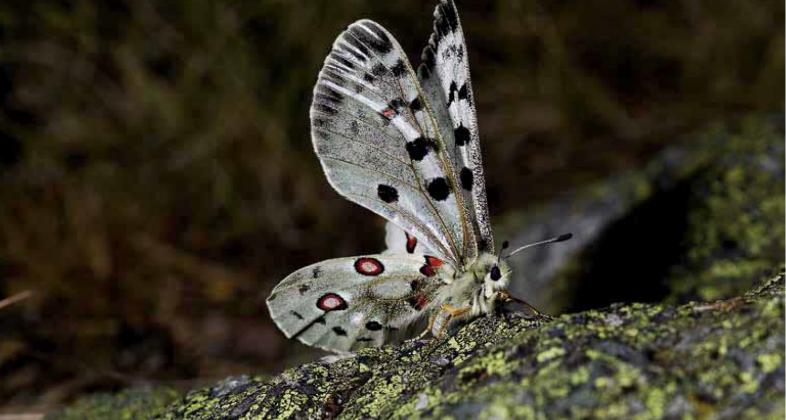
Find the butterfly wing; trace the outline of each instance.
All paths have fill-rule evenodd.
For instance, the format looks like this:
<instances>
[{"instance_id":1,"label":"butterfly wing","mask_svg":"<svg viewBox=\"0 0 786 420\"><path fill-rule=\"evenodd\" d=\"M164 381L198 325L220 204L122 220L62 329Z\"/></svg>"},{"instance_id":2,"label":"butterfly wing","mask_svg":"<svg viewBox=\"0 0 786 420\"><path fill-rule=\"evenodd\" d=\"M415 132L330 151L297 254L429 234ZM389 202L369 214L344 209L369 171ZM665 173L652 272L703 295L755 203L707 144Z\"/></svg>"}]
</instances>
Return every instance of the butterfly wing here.
<instances>
[{"instance_id":1,"label":"butterfly wing","mask_svg":"<svg viewBox=\"0 0 786 420\"><path fill-rule=\"evenodd\" d=\"M437 256L457 267L477 254L477 244L463 195L455 193L459 180L449 156L431 105L426 97L410 64L397 41L383 28L371 20L362 20L352 24L336 39L319 75L311 108L312 136L315 149L330 183L343 196L379 214L416 237Z\"/></svg>"},{"instance_id":2,"label":"butterfly wing","mask_svg":"<svg viewBox=\"0 0 786 420\"><path fill-rule=\"evenodd\" d=\"M435 294L444 285L435 274L432 257L401 255L377 255L332 259L305 267L289 275L273 290L267 301L272 319L289 339L294 337L306 344L333 351L346 352L369 346L379 346L386 342L401 329L413 323L431 311Z\"/></svg>"},{"instance_id":3,"label":"butterfly wing","mask_svg":"<svg viewBox=\"0 0 786 420\"><path fill-rule=\"evenodd\" d=\"M385 229L386 230L385 241L387 249L383 254L399 254L422 255L426 254L431 255L435 254L425 245L419 241L415 236L411 235L396 225L391 222L387 222Z\"/></svg>"},{"instance_id":4,"label":"butterfly wing","mask_svg":"<svg viewBox=\"0 0 786 420\"><path fill-rule=\"evenodd\" d=\"M494 252L494 243L489 218L477 122L470 76L468 57L464 35L455 5L452 0L442 0L435 10L434 15L435 19L433 32L422 54L423 62L418 69L418 76L426 97L433 106L443 137L447 141L446 149L455 165L454 171L458 174L460 189L469 208L470 225L474 226L479 249Z\"/></svg>"}]
</instances>

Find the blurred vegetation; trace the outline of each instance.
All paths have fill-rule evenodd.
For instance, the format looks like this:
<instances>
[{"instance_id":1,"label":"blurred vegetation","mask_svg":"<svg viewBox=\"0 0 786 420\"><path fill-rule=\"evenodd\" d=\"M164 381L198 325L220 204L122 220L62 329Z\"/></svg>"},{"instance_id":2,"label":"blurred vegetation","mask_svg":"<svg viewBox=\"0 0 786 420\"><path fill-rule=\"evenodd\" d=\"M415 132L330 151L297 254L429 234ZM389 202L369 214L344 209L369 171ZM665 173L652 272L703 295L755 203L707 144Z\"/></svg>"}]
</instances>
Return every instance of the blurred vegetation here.
<instances>
[{"instance_id":1,"label":"blurred vegetation","mask_svg":"<svg viewBox=\"0 0 786 420\"><path fill-rule=\"evenodd\" d=\"M415 63L430 31L433 3L418 1L189 1L5 0L0 3L0 298L31 290L34 297L0 310L0 401L10 406L55 404L87 391L116 388L132 383L218 377L229 373L278 369L290 344L269 323L263 299L273 285L292 270L319 259L365 252L382 248L381 219L343 200L326 184L312 151L308 131L310 93L321 63L337 33L356 18L371 17L392 30ZM779 1L708 0L658 1L595 0L568 2L514 1L458 2L468 40L486 164L491 212L496 215L551 198L557 193L642 164L657 151L711 120L728 120L751 111L783 111L784 73L783 3Z\"/></svg>"}]
</instances>

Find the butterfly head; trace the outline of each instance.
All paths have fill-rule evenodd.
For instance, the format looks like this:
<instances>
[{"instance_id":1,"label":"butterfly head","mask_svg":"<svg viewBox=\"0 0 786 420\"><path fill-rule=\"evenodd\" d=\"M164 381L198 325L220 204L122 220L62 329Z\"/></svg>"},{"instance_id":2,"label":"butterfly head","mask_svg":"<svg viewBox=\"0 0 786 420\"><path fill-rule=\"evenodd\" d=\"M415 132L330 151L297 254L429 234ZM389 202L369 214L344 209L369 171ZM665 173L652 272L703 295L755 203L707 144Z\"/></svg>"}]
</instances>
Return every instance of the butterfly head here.
<instances>
[{"instance_id":1,"label":"butterfly head","mask_svg":"<svg viewBox=\"0 0 786 420\"><path fill-rule=\"evenodd\" d=\"M482 295L486 300L493 301L497 293L502 290L506 290L509 283L512 270L508 264L497 256L492 254L484 254L477 260L475 273L478 280L482 279Z\"/></svg>"}]
</instances>

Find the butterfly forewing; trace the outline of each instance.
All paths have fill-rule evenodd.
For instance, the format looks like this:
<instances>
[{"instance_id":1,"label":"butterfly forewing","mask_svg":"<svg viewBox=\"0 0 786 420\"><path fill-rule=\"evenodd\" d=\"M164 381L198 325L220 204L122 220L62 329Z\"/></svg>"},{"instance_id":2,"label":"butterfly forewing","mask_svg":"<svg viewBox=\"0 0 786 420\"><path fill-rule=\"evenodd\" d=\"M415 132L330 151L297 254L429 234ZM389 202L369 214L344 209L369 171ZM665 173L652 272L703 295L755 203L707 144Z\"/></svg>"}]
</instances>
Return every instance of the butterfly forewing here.
<instances>
[{"instance_id":1,"label":"butterfly forewing","mask_svg":"<svg viewBox=\"0 0 786 420\"><path fill-rule=\"evenodd\" d=\"M461 194L456 195L459 179L445 147L437 118L429 110L433 108L428 102L413 70L397 41L381 26L369 20L361 20L351 25L337 38L321 72L315 89L311 112L313 142L328 179L336 190L349 199L383 216L419 239L438 256L458 267L466 259L477 255L474 231Z\"/></svg>"},{"instance_id":2,"label":"butterfly forewing","mask_svg":"<svg viewBox=\"0 0 786 420\"><path fill-rule=\"evenodd\" d=\"M272 318L288 338L296 338L304 343L329 350L348 351L370 346L379 346L386 342L400 330L413 323L428 313L437 289L444 286L433 273L434 267L429 266L430 260L421 255L370 255L358 257L332 259L305 267L289 275L274 289L267 301Z\"/></svg>"},{"instance_id":3,"label":"butterfly forewing","mask_svg":"<svg viewBox=\"0 0 786 420\"><path fill-rule=\"evenodd\" d=\"M455 171L458 175L460 190L469 209L468 213L478 239L479 248L493 253L493 239L489 219L477 121L471 84L467 51L463 32L455 5L452 0L442 0L435 10L434 30L422 55L423 62L418 70L418 76L426 96L436 109L435 113L441 122L441 129L447 133L442 136L447 139L447 149L455 166Z\"/></svg>"}]
</instances>

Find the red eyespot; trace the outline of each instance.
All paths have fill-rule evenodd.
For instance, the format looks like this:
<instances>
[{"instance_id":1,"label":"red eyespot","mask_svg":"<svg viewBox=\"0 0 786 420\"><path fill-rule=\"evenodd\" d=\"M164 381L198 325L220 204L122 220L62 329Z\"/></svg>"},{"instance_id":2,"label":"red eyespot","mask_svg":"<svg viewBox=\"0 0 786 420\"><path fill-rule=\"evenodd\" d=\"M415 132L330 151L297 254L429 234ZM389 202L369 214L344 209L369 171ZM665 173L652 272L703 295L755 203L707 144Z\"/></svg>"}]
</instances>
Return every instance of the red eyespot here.
<instances>
[{"instance_id":1,"label":"red eyespot","mask_svg":"<svg viewBox=\"0 0 786 420\"><path fill-rule=\"evenodd\" d=\"M435 270L430 266L426 264L427 265L423 265L420 269L420 273L428 277L432 277L436 274Z\"/></svg>"},{"instance_id":2,"label":"red eyespot","mask_svg":"<svg viewBox=\"0 0 786 420\"><path fill-rule=\"evenodd\" d=\"M408 302L411 307L416 310L421 310L430 302L427 296L423 294L418 294L408 298Z\"/></svg>"},{"instance_id":3,"label":"red eyespot","mask_svg":"<svg viewBox=\"0 0 786 420\"><path fill-rule=\"evenodd\" d=\"M431 256L425 256L425 260L426 264L421 267L419 271L424 275L428 277L431 277L437 274L436 273L438 268L443 265L443 261L435 257Z\"/></svg>"},{"instance_id":4,"label":"red eyespot","mask_svg":"<svg viewBox=\"0 0 786 420\"><path fill-rule=\"evenodd\" d=\"M386 118L390 119L396 114L395 110L391 109L392 108L387 108L382 111L382 115Z\"/></svg>"},{"instance_id":5,"label":"red eyespot","mask_svg":"<svg viewBox=\"0 0 786 420\"><path fill-rule=\"evenodd\" d=\"M425 256L426 262L428 265L434 268L437 268L443 265L443 261L435 257L431 256Z\"/></svg>"},{"instance_id":6,"label":"red eyespot","mask_svg":"<svg viewBox=\"0 0 786 420\"><path fill-rule=\"evenodd\" d=\"M368 257L363 257L357 259L354 264L354 268L358 273L369 276L376 276L384 272L384 267L382 263L378 260L374 258Z\"/></svg>"},{"instance_id":7,"label":"red eyespot","mask_svg":"<svg viewBox=\"0 0 786 420\"><path fill-rule=\"evenodd\" d=\"M415 252L414 251L417 245L417 238L408 234L409 233L405 233L406 239L406 251L411 254Z\"/></svg>"},{"instance_id":8,"label":"red eyespot","mask_svg":"<svg viewBox=\"0 0 786 420\"><path fill-rule=\"evenodd\" d=\"M337 294L333 293L327 293L318 299L316 306L321 310L327 312L337 310L343 310L347 308L347 303L342 297Z\"/></svg>"}]
</instances>

